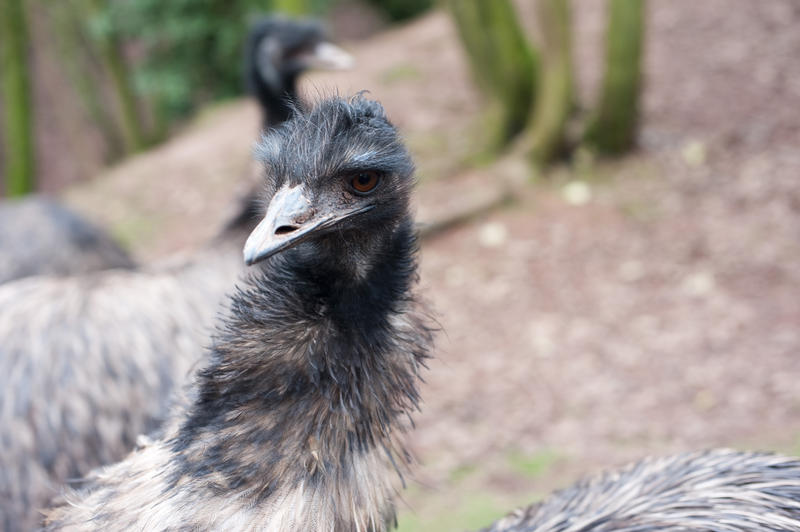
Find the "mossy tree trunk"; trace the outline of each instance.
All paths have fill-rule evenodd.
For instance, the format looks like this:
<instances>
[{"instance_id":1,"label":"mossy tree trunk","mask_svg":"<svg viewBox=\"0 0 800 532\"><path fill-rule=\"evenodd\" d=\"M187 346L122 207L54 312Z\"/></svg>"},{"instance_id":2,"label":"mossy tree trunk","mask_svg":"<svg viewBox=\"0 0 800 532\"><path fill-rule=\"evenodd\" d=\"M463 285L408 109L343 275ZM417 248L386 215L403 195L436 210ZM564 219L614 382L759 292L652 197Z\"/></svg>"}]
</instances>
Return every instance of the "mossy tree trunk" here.
<instances>
[{"instance_id":1,"label":"mossy tree trunk","mask_svg":"<svg viewBox=\"0 0 800 532\"><path fill-rule=\"evenodd\" d=\"M527 135L527 145L531 157L535 165L540 166L549 162L556 157L565 143L566 126L574 107L574 94L571 51L571 18L568 0L538 0L537 8L542 37L541 48L541 65L537 98Z\"/></svg>"},{"instance_id":2,"label":"mossy tree trunk","mask_svg":"<svg viewBox=\"0 0 800 532\"><path fill-rule=\"evenodd\" d=\"M0 0L0 76L2 80L3 110L4 114L3 147L4 157L5 193L9 196L21 196L34 190L35 182L33 120L30 90L28 51L28 32L24 0Z\"/></svg>"},{"instance_id":3,"label":"mossy tree trunk","mask_svg":"<svg viewBox=\"0 0 800 532\"><path fill-rule=\"evenodd\" d=\"M448 0L447 4L453 16L462 42L465 48L476 81L488 99L485 121L485 133L484 144L489 155L503 149L525 127L535 95L538 64L537 55L526 40L510 0Z\"/></svg>"},{"instance_id":4,"label":"mossy tree trunk","mask_svg":"<svg viewBox=\"0 0 800 532\"><path fill-rule=\"evenodd\" d=\"M634 144L638 114L638 105L641 81L641 64L644 29L644 0L609 0L608 26L606 31L605 54L605 70L601 93L597 107L592 116L584 133L584 143L602 154L619 154L631 148Z\"/></svg>"}]
</instances>

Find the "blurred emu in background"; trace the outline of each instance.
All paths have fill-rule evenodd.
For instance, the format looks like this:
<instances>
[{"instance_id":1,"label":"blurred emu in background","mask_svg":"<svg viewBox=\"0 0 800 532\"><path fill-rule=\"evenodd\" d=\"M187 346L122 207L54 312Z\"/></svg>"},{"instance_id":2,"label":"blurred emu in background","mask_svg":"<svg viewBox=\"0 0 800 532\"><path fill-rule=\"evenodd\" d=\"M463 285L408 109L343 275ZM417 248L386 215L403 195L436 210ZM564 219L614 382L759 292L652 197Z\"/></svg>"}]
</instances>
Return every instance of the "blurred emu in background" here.
<instances>
[{"instance_id":1,"label":"blurred emu in background","mask_svg":"<svg viewBox=\"0 0 800 532\"><path fill-rule=\"evenodd\" d=\"M128 254L105 232L55 201L42 196L31 196L22 199L0 201L0 284L19 278L36 275L73 275L114 268L132 268L135 264Z\"/></svg>"}]
</instances>

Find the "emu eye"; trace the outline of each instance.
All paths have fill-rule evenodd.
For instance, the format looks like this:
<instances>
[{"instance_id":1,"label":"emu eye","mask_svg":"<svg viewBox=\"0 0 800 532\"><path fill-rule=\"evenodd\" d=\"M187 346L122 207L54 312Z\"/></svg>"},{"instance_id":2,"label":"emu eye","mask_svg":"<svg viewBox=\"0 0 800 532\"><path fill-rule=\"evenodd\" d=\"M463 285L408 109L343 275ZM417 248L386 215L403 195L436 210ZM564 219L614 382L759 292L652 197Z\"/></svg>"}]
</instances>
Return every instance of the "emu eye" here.
<instances>
[{"instance_id":1,"label":"emu eye","mask_svg":"<svg viewBox=\"0 0 800 532\"><path fill-rule=\"evenodd\" d=\"M374 171L365 171L354 174L350 178L350 185L356 192L364 194L364 193L368 193L375 189L379 181L379 174Z\"/></svg>"}]
</instances>

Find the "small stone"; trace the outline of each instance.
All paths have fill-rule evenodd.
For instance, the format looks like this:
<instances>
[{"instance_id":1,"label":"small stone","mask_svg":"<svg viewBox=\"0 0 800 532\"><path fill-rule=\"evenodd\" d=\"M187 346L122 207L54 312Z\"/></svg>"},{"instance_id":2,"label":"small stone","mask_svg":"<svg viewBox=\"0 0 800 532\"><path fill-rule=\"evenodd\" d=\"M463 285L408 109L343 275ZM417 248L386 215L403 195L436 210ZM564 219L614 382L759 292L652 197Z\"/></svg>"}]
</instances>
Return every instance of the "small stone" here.
<instances>
[{"instance_id":1,"label":"small stone","mask_svg":"<svg viewBox=\"0 0 800 532\"><path fill-rule=\"evenodd\" d=\"M590 185L583 181L571 181L562 188L562 197L568 204L576 206L585 205L591 200L592 194Z\"/></svg>"},{"instance_id":2,"label":"small stone","mask_svg":"<svg viewBox=\"0 0 800 532\"><path fill-rule=\"evenodd\" d=\"M508 231L505 225L499 222L489 222L480 227L478 237L478 241L481 246L488 248L495 248L506 244L508 237Z\"/></svg>"},{"instance_id":3,"label":"small stone","mask_svg":"<svg viewBox=\"0 0 800 532\"><path fill-rule=\"evenodd\" d=\"M540 358L548 358L554 355L557 347L556 340L556 325L553 319L544 316L542 319L531 321L529 329L529 336L530 342L536 356Z\"/></svg>"},{"instance_id":4,"label":"small stone","mask_svg":"<svg viewBox=\"0 0 800 532\"><path fill-rule=\"evenodd\" d=\"M685 162L692 167L698 167L704 165L706 161L706 147L704 143L698 140L694 140L687 143L682 150L682 155Z\"/></svg>"},{"instance_id":5,"label":"small stone","mask_svg":"<svg viewBox=\"0 0 800 532\"><path fill-rule=\"evenodd\" d=\"M709 294L715 288L715 280L713 274L710 272L695 272L684 278L682 285L683 291L688 295L695 297L701 297Z\"/></svg>"}]
</instances>

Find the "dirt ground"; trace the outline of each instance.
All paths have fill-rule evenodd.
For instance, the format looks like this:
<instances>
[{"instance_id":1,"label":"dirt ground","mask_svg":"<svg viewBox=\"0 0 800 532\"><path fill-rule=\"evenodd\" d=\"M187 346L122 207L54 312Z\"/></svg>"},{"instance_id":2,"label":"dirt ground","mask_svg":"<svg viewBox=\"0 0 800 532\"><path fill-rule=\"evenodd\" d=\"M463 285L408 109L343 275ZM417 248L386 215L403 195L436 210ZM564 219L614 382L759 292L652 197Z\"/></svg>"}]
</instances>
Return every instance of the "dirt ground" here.
<instances>
[{"instance_id":1,"label":"dirt ground","mask_svg":"<svg viewBox=\"0 0 800 532\"><path fill-rule=\"evenodd\" d=\"M649 3L640 151L622 160L604 163L583 158L553 171L535 184L528 183L523 162L512 156L484 168L465 167L481 106L447 17L439 12L350 47L359 64L353 72L309 76L306 92L371 90L402 129L420 164L419 215L425 221L442 199L515 184L515 203L427 240L422 248L422 293L435 309L443 330L423 391L425 403L409 440L420 461L400 522L403 530L456 530L481 526L518 503L530 501L584 474L650 454L719 446L800 452L800 151L800 6L794 0L675 0ZM208 110L180 135L162 147L117 166L93 182L69 190L67 201L108 225L145 261L197 244L212 234L240 178L253 172L247 158L259 120L251 102L234 102ZM589 102L600 75L596 68L602 24L601 0L581 0L576 18L579 30L575 53L583 101Z\"/></svg>"}]
</instances>

